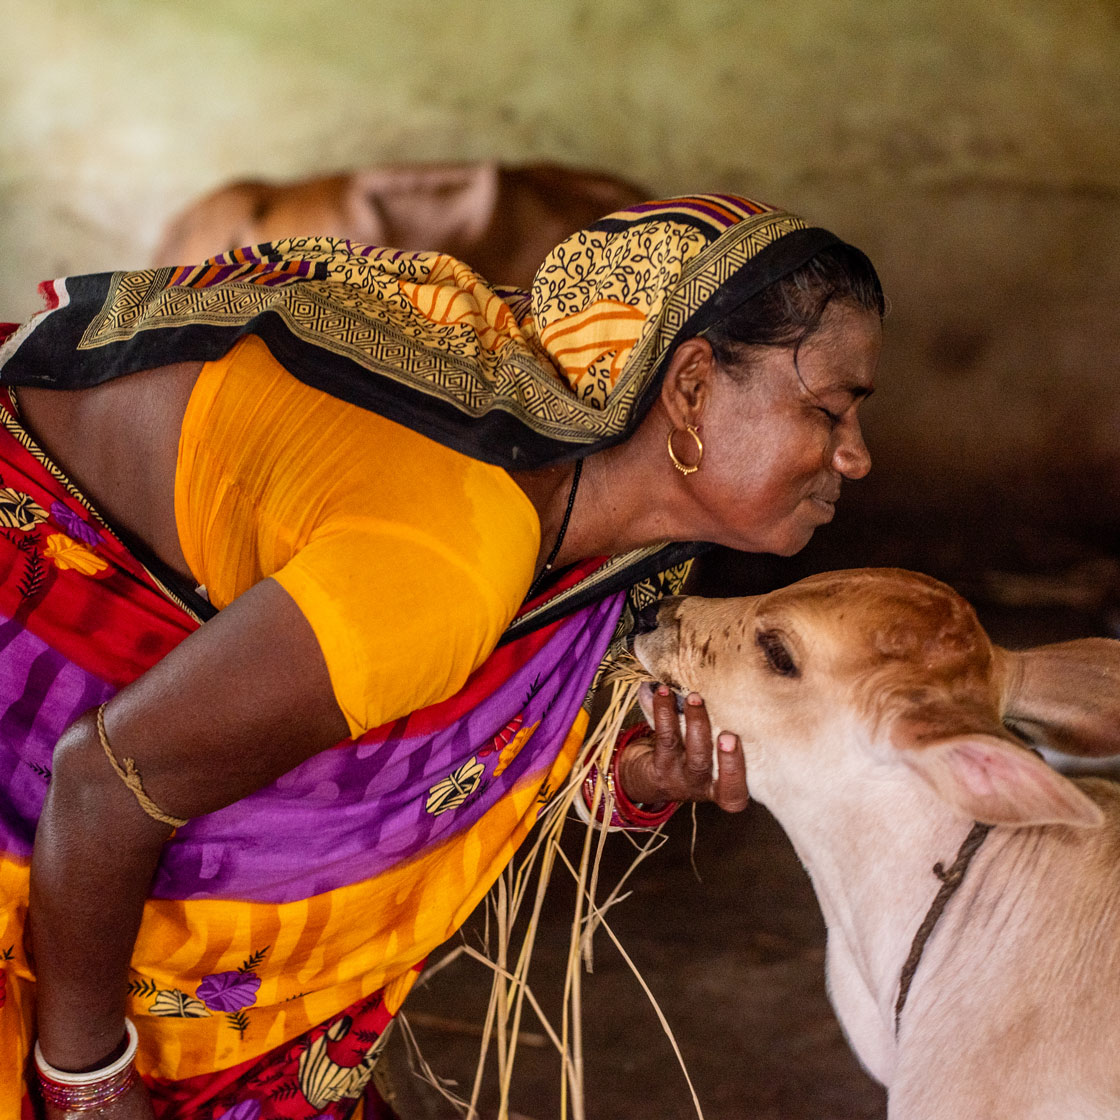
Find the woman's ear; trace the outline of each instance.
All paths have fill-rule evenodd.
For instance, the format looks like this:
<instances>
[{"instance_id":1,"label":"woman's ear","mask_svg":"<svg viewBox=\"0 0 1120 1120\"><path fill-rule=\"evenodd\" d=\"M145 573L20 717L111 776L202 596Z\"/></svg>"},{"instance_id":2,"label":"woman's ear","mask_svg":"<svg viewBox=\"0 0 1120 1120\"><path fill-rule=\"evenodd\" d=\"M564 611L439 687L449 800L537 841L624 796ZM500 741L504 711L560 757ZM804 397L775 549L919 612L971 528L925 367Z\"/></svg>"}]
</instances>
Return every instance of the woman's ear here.
<instances>
[{"instance_id":1,"label":"woman's ear","mask_svg":"<svg viewBox=\"0 0 1120 1120\"><path fill-rule=\"evenodd\" d=\"M711 397L712 385L718 366L710 344L704 338L694 337L681 342L672 354L662 385L660 398L674 427L682 429L689 425L699 427L703 413Z\"/></svg>"}]
</instances>

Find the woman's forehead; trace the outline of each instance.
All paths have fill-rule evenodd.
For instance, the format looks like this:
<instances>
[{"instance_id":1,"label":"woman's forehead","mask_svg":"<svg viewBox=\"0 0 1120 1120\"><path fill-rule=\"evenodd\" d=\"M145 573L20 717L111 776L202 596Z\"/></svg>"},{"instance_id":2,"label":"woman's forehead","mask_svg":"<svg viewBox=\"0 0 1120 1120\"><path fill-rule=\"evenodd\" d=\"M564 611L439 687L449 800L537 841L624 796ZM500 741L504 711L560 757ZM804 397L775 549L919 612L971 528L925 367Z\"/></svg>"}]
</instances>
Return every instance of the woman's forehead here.
<instances>
[{"instance_id":1,"label":"woman's forehead","mask_svg":"<svg viewBox=\"0 0 1120 1120\"><path fill-rule=\"evenodd\" d=\"M796 367L806 385L815 391L848 392L857 399L865 397L874 390L874 377L882 345L882 325L877 313L853 307L829 309L820 328L795 349Z\"/></svg>"}]
</instances>

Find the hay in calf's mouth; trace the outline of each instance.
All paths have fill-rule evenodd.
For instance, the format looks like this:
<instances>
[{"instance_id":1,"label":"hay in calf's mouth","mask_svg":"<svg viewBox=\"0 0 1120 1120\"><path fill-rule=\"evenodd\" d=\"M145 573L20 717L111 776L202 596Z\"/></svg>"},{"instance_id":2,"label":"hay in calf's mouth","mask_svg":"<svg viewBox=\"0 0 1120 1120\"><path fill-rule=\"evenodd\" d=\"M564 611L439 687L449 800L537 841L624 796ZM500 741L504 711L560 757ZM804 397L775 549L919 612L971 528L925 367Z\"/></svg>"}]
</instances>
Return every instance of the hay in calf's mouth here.
<instances>
[{"instance_id":1,"label":"hay in calf's mouth","mask_svg":"<svg viewBox=\"0 0 1120 1120\"><path fill-rule=\"evenodd\" d=\"M644 683L652 685L658 682L632 652L626 651L615 656L612 661L611 667L605 675L605 682L613 684L628 685L634 685L635 689Z\"/></svg>"},{"instance_id":2,"label":"hay in calf's mouth","mask_svg":"<svg viewBox=\"0 0 1120 1120\"><path fill-rule=\"evenodd\" d=\"M632 652L628 651L615 657L612 667L604 677L606 683L617 684L624 687L634 686L634 698L643 685L647 685L653 690L662 685L668 688L673 698L678 714L684 714L686 690L674 682L655 677Z\"/></svg>"},{"instance_id":3,"label":"hay in calf's mouth","mask_svg":"<svg viewBox=\"0 0 1120 1120\"><path fill-rule=\"evenodd\" d=\"M608 911L625 897L622 890L638 865L665 841L662 832L623 836L633 844L636 853L628 870L600 900L600 869L608 828L595 820L602 800L604 820L609 820L612 808L605 782L596 784L595 800L576 864L561 848L561 833L592 766L606 767L615 743L634 708L640 686L656 683L637 659L628 654L620 656L602 681L609 698L568 780L542 811L534 836L492 889L485 905L484 952L464 943L434 966L437 971L464 954L492 970L493 980L470 1100L455 1097L428 1069L425 1075L467 1120L480 1120L479 1103L486 1069L495 1053L500 1096L497 1120L509 1120L512 1081L519 1042L526 1037L521 1026L528 1003L561 1061L561 1095L559 1120L585 1120L582 973L593 968L593 937L600 928L610 938L650 1001L680 1065L699 1120L703 1120L702 1110L673 1033L658 1003L607 920ZM558 1028L548 1021L529 984L529 970L547 888L558 865L569 871L577 886L565 976L562 1018ZM514 927L525 910L521 937Z\"/></svg>"}]
</instances>

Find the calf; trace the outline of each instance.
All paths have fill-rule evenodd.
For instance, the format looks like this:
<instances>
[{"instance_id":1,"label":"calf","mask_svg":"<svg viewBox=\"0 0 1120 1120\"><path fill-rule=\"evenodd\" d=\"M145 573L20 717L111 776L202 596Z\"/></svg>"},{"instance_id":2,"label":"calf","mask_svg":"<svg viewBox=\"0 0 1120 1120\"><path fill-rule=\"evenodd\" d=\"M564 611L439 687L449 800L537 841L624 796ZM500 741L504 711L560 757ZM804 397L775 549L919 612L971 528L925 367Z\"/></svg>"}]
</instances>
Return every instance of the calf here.
<instances>
[{"instance_id":1,"label":"calf","mask_svg":"<svg viewBox=\"0 0 1120 1120\"><path fill-rule=\"evenodd\" d=\"M830 996L850 1043L870 1073L888 1088L890 1120L1101 1120L1120 1117L1120 785L1100 779L1071 780L1050 769L1025 742L1083 755L1120 751L1120 642L1092 638L1015 653L992 645L967 603L948 587L924 576L891 568L820 574L768 595L735 599L666 599L652 629L636 638L634 653L656 680L703 695L715 732L728 729L741 737L753 796L771 810L788 834L812 880L828 929L827 967Z\"/></svg>"}]
</instances>

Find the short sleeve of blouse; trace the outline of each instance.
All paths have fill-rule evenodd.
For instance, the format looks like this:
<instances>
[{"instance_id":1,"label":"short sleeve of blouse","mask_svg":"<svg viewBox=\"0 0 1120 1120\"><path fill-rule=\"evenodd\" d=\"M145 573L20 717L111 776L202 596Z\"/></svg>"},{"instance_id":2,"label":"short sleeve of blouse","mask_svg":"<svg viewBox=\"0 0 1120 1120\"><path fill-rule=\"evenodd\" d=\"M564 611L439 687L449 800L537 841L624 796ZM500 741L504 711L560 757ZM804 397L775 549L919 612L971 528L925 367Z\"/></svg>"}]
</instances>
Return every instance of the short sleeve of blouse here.
<instances>
[{"instance_id":1,"label":"short sleeve of blouse","mask_svg":"<svg viewBox=\"0 0 1120 1120\"><path fill-rule=\"evenodd\" d=\"M340 401L293 378L255 335L246 337L221 361L204 364L184 416L176 479L176 522L188 566L221 608L263 578L273 578L287 591L310 623L325 658L337 702L354 736L453 694L493 649L529 586L541 537L536 511L515 480L499 468L469 458L391 420Z\"/></svg>"},{"instance_id":2,"label":"short sleeve of blouse","mask_svg":"<svg viewBox=\"0 0 1120 1120\"><path fill-rule=\"evenodd\" d=\"M360 521L332 527L307 544L273 577L289 593L312 626L325 659L335 695L353 736L453 695L493 649L519 604L523 574L475 570L451 547L408 526Z\"/></svg>"}]
</instances>

